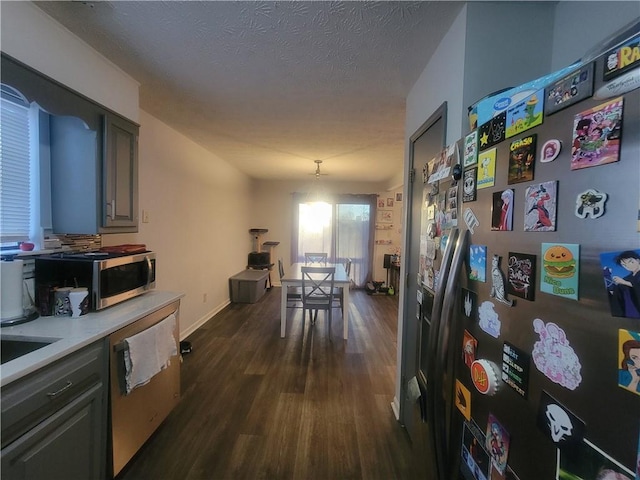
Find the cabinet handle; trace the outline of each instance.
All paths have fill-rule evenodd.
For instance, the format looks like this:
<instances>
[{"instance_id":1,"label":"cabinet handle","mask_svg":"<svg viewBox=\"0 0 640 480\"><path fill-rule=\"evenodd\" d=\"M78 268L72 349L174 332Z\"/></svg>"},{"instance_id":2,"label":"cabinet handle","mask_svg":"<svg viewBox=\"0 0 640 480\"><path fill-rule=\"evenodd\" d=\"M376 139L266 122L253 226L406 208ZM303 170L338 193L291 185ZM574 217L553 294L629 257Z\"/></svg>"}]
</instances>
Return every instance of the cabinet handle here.
<instances>
[{"instance_id":1,"label":"cabinet handle","mask_svg":"<svg viewBox=\"0 0 640 480\"><path fill-rule=\"evenodd\" d=\"M111 202L107 202L107 206L110 207L110 212L108 216L112 221L115 221L116 213L116 202L114 198Z\"/></svg>"},{"instance_id":2,"label":"cabinet handle","mask_svg":"<svg viewBox=\"0 0 640 480\"><path fill-rule=\"evenodd\" d=\"M55 398L66 391L67 390L71 388L73 384L71 381L67 381L67 384L59 390L55 392L49 392L46 394L50 399L54 399Z\"/></svg>"}]
</instances>

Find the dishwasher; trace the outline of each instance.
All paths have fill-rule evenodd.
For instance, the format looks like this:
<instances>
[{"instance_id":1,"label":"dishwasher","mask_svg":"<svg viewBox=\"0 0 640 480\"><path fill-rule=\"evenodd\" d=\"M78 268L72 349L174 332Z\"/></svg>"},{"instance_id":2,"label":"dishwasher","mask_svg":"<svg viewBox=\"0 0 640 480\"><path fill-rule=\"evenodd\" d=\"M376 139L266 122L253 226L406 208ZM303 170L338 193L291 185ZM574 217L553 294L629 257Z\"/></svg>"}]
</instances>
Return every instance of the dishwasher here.
<instances>
[{"instance_id":1,"label":"dishwasher","mask_svg":"<svg viewBox=\"0 0 640 480\"><path fill-rule=\"evenodd\" d=\"M111 474L114 478L131 459L178 403L180 399L180 362L178 317L179 311L179 300L158 310L111 334L109 338L110 358L110 464L112 468ZM156 326L171 316L175 314L175 327L172 334L176 347L176 355L171 357L167 366L156 374L146 383L128 391L125 380L125 357L128 344L127 340Z\"/></svg>"}]
</instances>

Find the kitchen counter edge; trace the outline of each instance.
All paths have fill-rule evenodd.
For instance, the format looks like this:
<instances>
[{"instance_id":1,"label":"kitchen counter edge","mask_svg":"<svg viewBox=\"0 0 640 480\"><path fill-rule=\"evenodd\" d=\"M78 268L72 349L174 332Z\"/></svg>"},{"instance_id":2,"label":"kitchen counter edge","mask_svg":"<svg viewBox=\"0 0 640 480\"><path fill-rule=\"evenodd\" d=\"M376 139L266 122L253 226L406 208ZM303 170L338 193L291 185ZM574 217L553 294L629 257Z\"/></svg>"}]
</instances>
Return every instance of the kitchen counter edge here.
<instances>
[{"instance_id":1,"label":"kitchen counter edge","mask_svg":"<svg viewBox=\"0 0 640 480\"><path fill-rule=\"evenodd\" d=\"M35 341L53 341L49 345L10 361L0 366L0 387L3 387L84 347L99 340L153 312L182 298L185 294L181 293L154 290L145 294L97 312L93 312L77 318L52 316L39 318L23 324L1 328L0 339L13 339Z\"/></svg>"}]
</instances>

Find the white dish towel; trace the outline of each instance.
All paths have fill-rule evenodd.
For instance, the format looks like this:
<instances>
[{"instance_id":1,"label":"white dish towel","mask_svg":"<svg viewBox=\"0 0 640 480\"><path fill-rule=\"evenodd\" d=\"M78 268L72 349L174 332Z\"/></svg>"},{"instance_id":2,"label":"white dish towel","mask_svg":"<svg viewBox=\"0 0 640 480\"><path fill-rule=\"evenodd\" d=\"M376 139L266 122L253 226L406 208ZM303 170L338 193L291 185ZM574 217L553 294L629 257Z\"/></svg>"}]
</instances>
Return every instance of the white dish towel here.
<instances>
[{"instance_id":1,"label":"white dish towel","mask_svg":"<svg viewBox=\"0 0 640 480\"><path fill-rule=\"evenodd\" d=\"M126 389L127 394L137 387L146 384L158 373L170 365L171 357L177 355L177 346L173 333L176 328L176 314L172 314L161 321L142 332L125 339L127 347L124 353Z\"/></svg>"}]
</instances>

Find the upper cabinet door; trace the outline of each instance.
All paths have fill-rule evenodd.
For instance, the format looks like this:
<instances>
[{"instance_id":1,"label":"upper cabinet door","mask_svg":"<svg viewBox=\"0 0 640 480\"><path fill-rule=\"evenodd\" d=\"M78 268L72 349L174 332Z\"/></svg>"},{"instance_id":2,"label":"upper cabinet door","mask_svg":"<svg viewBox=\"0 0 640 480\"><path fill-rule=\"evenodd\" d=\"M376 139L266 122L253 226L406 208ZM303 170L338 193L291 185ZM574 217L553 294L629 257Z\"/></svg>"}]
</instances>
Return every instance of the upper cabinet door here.
<instances>
[{"instance_id":1,"label":"upper cabinet door","mask_svg":"<svg viewBox=\"0 0 640 480\"><path fill-rule=\"evenodd\" d=\"M137 229L138 221L138 150L137 146L138 138L138 126L118 116L108 113L105 115L104 138L104 146L103 183L104 187L103 228L124 227L132 227Z\"/></svg>"}]
</instances>

